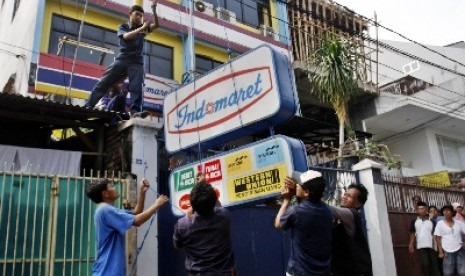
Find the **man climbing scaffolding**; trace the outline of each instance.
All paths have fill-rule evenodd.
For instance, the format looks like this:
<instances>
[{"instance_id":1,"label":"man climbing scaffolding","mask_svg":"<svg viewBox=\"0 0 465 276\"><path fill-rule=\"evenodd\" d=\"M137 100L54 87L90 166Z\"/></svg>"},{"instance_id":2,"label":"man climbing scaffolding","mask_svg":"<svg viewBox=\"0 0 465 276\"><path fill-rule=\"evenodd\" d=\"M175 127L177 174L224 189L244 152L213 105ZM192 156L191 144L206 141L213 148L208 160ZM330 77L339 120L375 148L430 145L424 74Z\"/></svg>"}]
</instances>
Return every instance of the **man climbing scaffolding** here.
<instances>
[{"instance_id":1,"label":"man climbing scaffolding","mask_svg":"<svg viewBox=\"0 0 465 276\"><path fill-rule=\"evenodd\" d=\"M130 8L129 15L129 21L120 25L117 32L119 40L120 52L113 63L108 68L100 80L95 85L85 105L87 107L94 107L97 103L114 83L124 77L129 77L130 105L131 117L144 117L145 113L142 113L143 91L144 74L143 57L144 39L147 34L159 27L158 17L156 11L157 0L153 0L152 5L152 9L155 22L143 21L144 11L142 6L134 5Z\"/></svg>"}]
</instances>

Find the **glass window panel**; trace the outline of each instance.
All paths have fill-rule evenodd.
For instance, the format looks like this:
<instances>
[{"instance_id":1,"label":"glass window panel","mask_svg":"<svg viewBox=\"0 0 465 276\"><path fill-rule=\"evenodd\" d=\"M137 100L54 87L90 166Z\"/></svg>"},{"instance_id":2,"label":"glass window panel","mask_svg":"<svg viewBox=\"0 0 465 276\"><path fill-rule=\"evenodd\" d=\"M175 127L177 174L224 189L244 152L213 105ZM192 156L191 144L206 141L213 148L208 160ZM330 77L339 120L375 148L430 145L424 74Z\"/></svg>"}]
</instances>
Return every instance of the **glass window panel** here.
<instances>
[{"instance_id":1,"label":"glass window panel","mask_svg":"<svg viewBox=\"0 0 465 276\"><path fill-rule=\"evenodd\" d=\"M174 78L173 77L172 68L172 64L171 60L167 60L159 58L154 57L150 59L150 74L170 79Z\"/></svg>"},{"instance_id":2,"label":"glass window panel","mask_svg":"<svg viewBox=\"0 0 465 276\"><path fill-rule=\"evenodd\" d=\"M119 52L118 45L118 40L116 36L116 31L111 31L98 27L86 24L84 24L81 39L81 41L95 46L108 48L114 50L116 54ZM58 38L65 36L76 41L79 29L79 22L54 15L52 18L52 27L49 44L49 53L56 54L58 49ZM92 50L81 46L78 51L77 60L108 66L113 62L115 55L105 54L102 64L100 63L102 59L100 51ZM62 49L61 56L69 58L74 58L74 54L75 46L64 43Z\"/></svg>"},{"instance_id":3,"label":"glass window panel","mask_svg":"<svg viewBox=\"0 0 465 276\"><path fill-rule=\"evenodd\" d=\"M145 69L147 73L166 78L173 79L173 48L162 45L156 43L146 42L144 49L144 55Z\"/></svg>"},{"instance_id":4,"label":"glass window panel","mask_svg":"<svg viewBox=\"0 0 465 276\"><path fill-rule=\"evenodd\" d=\"M163 46L158 44L150 43L151 45L150 54L156 56L168 58L171 58L173 54L173 51L171 47L169 47Z\"/></svg>"},{"instance_id":5,"label":"glass window panel","mask_svg":"<svg viewBox=\"0 0 465 276\"><path fill-rule=\"evenodd\" d=\"M223 63L207 58L208 57L196 56L196 71L201 74L204 74L209 71L213 69L222 64Z\"/></svg>"},{"instance_id":6,"label":"glass window panel","mask_svg":"<svg viewBox=\"0 0 465 276\"><path fill-rule=\"evenodd\" d=\"M458 153L457 142L449 139L444 138L442 139L443 145L443 149L446 163L445 165L449 167L454 168L460 169L461 168L460 159Z\"/></svg>"},{"instance_id":7,"label":"glass window panel","mask_svg":"<svg viewBox=\"0 0 465 276\"><path fill-rule=\"evenodd\" d=\"M257 5L258 15L258 24L260 25L264 25L271 26L271 15L269 5L259 4Z\"/></svg>"},{"instance_id":8,"label":"glass window panel","mask_svg":"<svg viewBox=\"0 0 465 276\"><path fill-rule=\"evenodd\" d=\"M465 143L463 143L459 142L458 145L459 145L458 152L461 164L461 169L464 169L465 161Z\"/></svg>"},{"instance_id":9,"label":"glass window panel","mask_svg":"<svg viewBox=\"0 0 465 276\"><path fill-rule=\"evenodd\" d=\"M82 37L85 38L95 41L102 41L104 36L104 29L89 25L85 24L84 25L82 31Z\"/></svg>"},{"instance_id":10,"label":"glass window panel","mask_svg":"<svg viewBox=\"0 0 465 276\"><path fill-rule=\"evenodd\" d=\"M444 153L443 151L442 138L438 136L436 138L438 146L441 159L442 164L445 165L446 163Z\"/></svg>"},{"instance_id":11,"label":"glass window panel","mask_svg":"<svg viewBox=\"0 0 465 276\"><path fill-rule=\"evenodd\" d=\"M242 19L242 5L240 1L238 0L230 0L228 1L227 1L225 6L227 10L234 12L236 15L236 19L240 21L244 21Z\"/></svg>"},{"instance_id":12,"label":"glass window panel","mask_svg":"<svg viewBox=\"0 0 465 276\"><path fill-rule=\"evenodd\" d=\"M253 26L259 27L259 20L257 8L257 3L253 1L249 0L243 0L243 14L242 19L243 17L243 23Z\"/></svg>"},{"instance_id":13,"label":"glass window panel","mask_svg":"<svg viewBox=\"0 0 465 276\"><path fill-rule=\"evenodd\" d=\"M52 28L62 32L73 34L77 35L79 28L79 22L54 15L52 19Z\"/></svg>"},{"instance_id":14,"label":"glass window panel","mask_svg":"<svg viewBox=\"0 0 465 276\"><path fill-rule=\"evenodd\" d=\"M212 4L214 8L219 7L217 6L224 7L225 7L225 0L203 0L203 2L206 2ZM228 0L230 1L232 0Z\"/></svg>"},{"instance_id":15,"label":"glass window panel","mask_svg":"<svg viewBox=\"0 0 465 276\"><path fill-rule=\"evenodd\" d=\"M119 41L117 36L116 33L117 32L114 32L106 30L104 33L104 42L110 44L118 46L119 45Z\"/></svg>"}]
</instances>

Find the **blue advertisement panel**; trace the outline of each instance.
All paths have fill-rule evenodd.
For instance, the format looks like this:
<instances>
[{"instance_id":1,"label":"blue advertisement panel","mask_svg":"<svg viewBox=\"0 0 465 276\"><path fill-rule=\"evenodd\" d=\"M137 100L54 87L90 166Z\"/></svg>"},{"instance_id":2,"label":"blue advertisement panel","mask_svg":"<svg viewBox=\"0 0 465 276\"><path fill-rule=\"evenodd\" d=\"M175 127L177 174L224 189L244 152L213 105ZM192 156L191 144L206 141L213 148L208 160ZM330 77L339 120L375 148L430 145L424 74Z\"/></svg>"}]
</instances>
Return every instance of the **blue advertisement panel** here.
<instances>
[{"instance_id":1,"label":"blue advertisement panel","mask_svg":"<svg viewBox=\"0 0 465 276\"><path fill-rule=\"evenodd\" d=\"M284 179L294 171L304 171L308 169L305 146L301 141L296 139L279 135L229 151L217 156L212 157L177 168L171 174L169 180L172 210L175 215L182 216L190 206L189 195L196 182L195 177L200 172L204 175L207 181L213 186L222 206L232 206L252 203L279 195L284 185Z\"/></svg>"}]
</instances>

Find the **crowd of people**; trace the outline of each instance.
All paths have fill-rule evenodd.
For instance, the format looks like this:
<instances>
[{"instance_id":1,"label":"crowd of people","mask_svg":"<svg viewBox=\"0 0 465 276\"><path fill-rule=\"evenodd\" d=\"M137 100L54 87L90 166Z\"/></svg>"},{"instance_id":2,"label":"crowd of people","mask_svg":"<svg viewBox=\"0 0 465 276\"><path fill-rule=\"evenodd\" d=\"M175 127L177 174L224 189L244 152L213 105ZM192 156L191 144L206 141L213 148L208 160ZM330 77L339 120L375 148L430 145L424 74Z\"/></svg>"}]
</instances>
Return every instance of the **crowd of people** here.
<instances>
[{"instance_id":1,"label":"crowd of people","mask_svg":"<svg viewBox=\"0 0 465 276\"><path fill-rule=\"evenodd\" d=\"M286 272L288 276L319 275L342 275L355 276L372 275L371 256L361 222L359 210L367 200L368 192L363 185L350 185L343 197L341 207L329 206L321 200L326 187L326 181L319 172L310 170L304 173L296 172L286 178L282 194L283 202L276 216L274 227L290 232L291 248ZM201 174L196 177L197 182L190 194L191 208L186 212L186 216L178 220L174 227L173 242L174 247L186 252L185 268L189 275L208 276L236 275L236 267L230 233L230 215L228 210L222 206L213 188ZM98 204L94 217L96 233L97 253L92 275L125 275L125 249L124 234L132 226L138 227L147 220L170 200L161 194L151 206L143 211L146 193L150 186L147 180L143 179L140 185L140 194L133 212L115 208L114 203L119 196L109 179L99 179L87 186L86 193L91 200ZM294 196L297 202L291 203Z\"/></svg>"},{"instance_id":2,"label":"crowd of people","mask_svg":"<svg viewBox=\"0 0 465 276\"><path fill-rule=\"evenodd\" d=\"M412 199L416 208L417 218L413 219L409 226L410 237L409 240L409 251L412 253L416 251L419 253L422 271L423 275L432 276L438 276L442 275L446 276L465 275L465 246L463 242L465 241L465 221L464 217L465 213L462 205L457 202L445 205L439 210L436 206L429 206L418 196L414 196Z\"/></svg>"}]
</instances>

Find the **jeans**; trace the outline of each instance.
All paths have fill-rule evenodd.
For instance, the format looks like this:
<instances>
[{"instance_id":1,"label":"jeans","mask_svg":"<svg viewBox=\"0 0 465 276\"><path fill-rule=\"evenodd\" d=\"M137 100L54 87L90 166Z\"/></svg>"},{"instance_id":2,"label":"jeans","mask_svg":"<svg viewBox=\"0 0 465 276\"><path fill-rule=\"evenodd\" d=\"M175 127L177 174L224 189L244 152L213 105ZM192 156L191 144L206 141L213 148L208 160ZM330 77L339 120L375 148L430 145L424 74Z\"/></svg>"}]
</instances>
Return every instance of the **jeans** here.
<instances>
[{"instance_id":1,"label":"jeans","mask_svg":"<svg viewBox=\"0 0 465 276\"><path fill-rule=\"evenodd\" d=\"M96 105L97 103L109 89L116 82L127 76L129 79L130 105L131 113L136 113L141 111L143 99L142 86L143 88L144 74L143 63L133 63L130 58L118 56L115 60L108 68L100 80L96 84L93 89L91 94L88 99L86 105L92 107Z\"/></svg>"},{"instance_id":2,"label":"jeans","mask_svg":"<svg viewBox=\"0 0 465 276\"><path fill-rule=\"evenodd\" d=\"M444 252L445 254L443 262L443 268L444 276L451 276L456 275L461 276L465 276L465 249L461 248L461 249L455 252Z\"/></svg>"}]
</instances>

